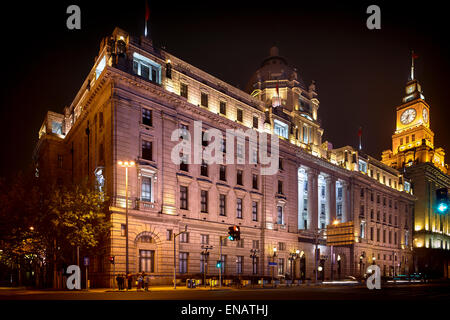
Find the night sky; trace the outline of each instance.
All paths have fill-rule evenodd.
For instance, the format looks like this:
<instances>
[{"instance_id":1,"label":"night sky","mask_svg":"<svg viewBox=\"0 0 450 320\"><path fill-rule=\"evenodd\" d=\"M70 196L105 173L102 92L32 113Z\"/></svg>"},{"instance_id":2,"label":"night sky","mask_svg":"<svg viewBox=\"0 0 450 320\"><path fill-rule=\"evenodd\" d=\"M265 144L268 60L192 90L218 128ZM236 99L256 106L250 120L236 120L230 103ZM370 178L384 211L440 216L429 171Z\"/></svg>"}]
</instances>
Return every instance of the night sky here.
<instances>
[{"instance_id":1,"label":"night sky","mask_svg":"<svg viewBox=\"0 0 450 320\"><path fill-rule=\"evenodd\" d=\"M180 2L150 1L150 29L155 45L164 46L167 51L230 84L244 88L252 74L268 54L271 46L278 46L281 55L299 69L299 74L307 85L315 79L320 102L319 116L324 130L323 140L329 140L336 147L347 145L357 146L359 126L363 127L363 150L380 159L381 151L391 148L391 139L395 126L395 107L401 103L410 70L410 53L412 49L420 56L416 61L416 77L422 85L426 100L431 106L431 126L435 134L435 145L444 147L450 153L449 107L450 93L447 79L450 71L447 12L437 4L407 2L401 7L383 2L356 2L280 1L250 2L243 6L243 1L186 1ZM0 176L6 176L30 165L33 149L38 139L38 132L47 110L62 112L64 106L70 104L93 64L102 38L110 34L116 25L136 35L143 33L145 1L96 1L95 5L88 2L75 0L46 3L15 1L12 6L2 10L2 81L0 99L0 129L3 145L0 161ZM366 25L366 7L371 4L378 4L381 9L381 30L367 30ZM77 3L81 9L81 30L67 30L66 25L66 7Z\"/></svg>"}]
</instances>

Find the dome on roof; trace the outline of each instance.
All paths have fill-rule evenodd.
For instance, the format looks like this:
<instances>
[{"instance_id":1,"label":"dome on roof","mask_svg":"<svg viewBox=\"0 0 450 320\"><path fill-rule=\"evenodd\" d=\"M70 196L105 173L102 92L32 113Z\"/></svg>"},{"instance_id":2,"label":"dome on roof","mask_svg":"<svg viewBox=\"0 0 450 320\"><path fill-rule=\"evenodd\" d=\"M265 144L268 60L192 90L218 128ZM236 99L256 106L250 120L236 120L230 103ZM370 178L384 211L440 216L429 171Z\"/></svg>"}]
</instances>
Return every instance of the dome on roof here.
<instances>
[{"instance_id":1,"label":"dome on roof","mask_svg":"<svg viewBox=\"0 0 450 320\"><path fill-rule=\"evenodd\" d=\"M254 85L258 82L261 82L271 80L296 80L300 83L296 84L303 89L307 89L306 88L303 81L299 76L296 68L288 64L287 60L283 57L279 55L279 51L277 47L273 46L275 47L270 48L269 56L263 60L259 68L252 76L246 87L246 91L250 93L255 89Z\"/></svg>"}]
</instances>

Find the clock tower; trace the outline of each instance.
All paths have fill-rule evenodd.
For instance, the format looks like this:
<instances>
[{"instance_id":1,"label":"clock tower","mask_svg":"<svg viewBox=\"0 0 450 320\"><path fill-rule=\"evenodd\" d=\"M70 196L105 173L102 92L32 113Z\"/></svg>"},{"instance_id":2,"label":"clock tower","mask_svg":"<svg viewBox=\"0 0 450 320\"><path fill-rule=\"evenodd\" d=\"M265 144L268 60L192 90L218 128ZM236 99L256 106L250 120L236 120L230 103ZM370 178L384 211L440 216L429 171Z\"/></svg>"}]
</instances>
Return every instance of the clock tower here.
<instances>
[{"instance_id":1,"label":"clock tower","mask_svg":"<svg viewBox=\"0 0 450 320\"><path fill-rule=\"evenodd\" d=\"M382 155L382 161L386 164L397 169L401 169L405 166L410 166L415 163L431 162L442 171L446 174L447 170L444 159L445 155L443 148L434 148L434 133L430 127L430 107L426 101L420 83L414 76L414 60L416 57L413 52L412 58L411 71L411 76L405 87L405 94L400 105L396 107L396 129L392 137L392 150L384 151Z\"/></svg>"}]
</instances>

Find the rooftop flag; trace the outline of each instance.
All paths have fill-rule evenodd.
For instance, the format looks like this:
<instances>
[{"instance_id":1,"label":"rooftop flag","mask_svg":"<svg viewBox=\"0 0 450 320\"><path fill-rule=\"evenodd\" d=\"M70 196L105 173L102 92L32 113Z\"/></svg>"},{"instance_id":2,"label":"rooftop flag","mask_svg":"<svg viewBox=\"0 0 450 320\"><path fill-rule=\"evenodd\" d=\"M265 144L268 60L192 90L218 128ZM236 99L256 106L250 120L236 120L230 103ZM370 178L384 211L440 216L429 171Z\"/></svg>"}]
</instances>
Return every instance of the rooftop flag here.
<instances>
[{"instance_id":1,"label":"rooftop flag","mask_svg":"<svg viewBox=\"0 0 450 320\"><path fill-rule=\"evenodd\" d=\"M147 36L147 23L149 19L150 11L148 4L148 1L146 0L145 3L145 30L144 34L146 38Z\"/></svg>"}]
</instances>

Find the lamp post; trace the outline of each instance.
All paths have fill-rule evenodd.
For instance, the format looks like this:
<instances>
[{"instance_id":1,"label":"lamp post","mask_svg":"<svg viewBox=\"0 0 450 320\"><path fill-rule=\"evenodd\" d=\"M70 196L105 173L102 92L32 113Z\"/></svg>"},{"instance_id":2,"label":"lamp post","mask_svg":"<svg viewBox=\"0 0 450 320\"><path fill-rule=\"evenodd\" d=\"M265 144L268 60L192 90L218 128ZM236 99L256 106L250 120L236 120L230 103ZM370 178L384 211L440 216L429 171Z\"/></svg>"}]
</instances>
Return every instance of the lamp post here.
<instances>
[{"instance_id":1,"label":"lamp post","mask_svg":"<svg viewBox=\"0 0 450 320\"><path fill-rule=\"evenodd\" d=\"M320 234L321 232L325 232L327 230L325 229L317 229L315 232L315 283L317 283L318 279L318 271L317 273L318 267L318 258L319 258L317 254L318 252L318 245Z\"/></svg>"},{"instance_id":2,"label":"lamp post","mask_svg":"<svg viewBox=\"0 0 450 320\"><path fill-rule=\"evenodd\" d=\"M174 239L174 263L173 267L174 273L174 281L173 279L174 285L174 289L176 289L176 237L177 237L183 233L187 232L187 224L185 227L185 230L180 232L173 235Z\"/></svg>"},{"instance_id":3,"label":"lamp post","mask_svg":"<svg viewBox=\"0 0 450 320\"><path fill-rule=\"evenodd\" d=\"M125 225L126 245L126 274L128 278L129 270L129 242L128 221L128 168L134 167L136 162L132 161L118 161L118 165L125 168L126 177L125 178L125 200L126 204L125 209L126 221Z\"/></svg>"},{"instance_id":4,"label":"lamp post","mask_svg":"<svg viewBox=\"0 0 450 320\"><path fill-rule=\"evenodd\" d=\"M290 252L289 254L290 268L291 269L290 271L292 283L293 283L295 275L294 274L295 271L294 264L296 260L299 256L300 251L298 249L294 252Z\"/></svg>"},{"instance_id":5,"label":"lamp post","mask_svg":"<svg viewBox=\"0 0 450 320\"><path fill-rule=\"evenodd\" d=\"M272 262L275 263L275 258L277 255L277 249L275 246L273 249ZM275 269L275 265L272 265L272 287L274 287L274 277Z\"/></svg>"},{"instance_id":6,"label":"lamp post","mask_svg":"<svg viewBox=\"0 0 450 320\"><path fill-rule=\"evenodd\" d=\"M257 255L259 251L258 249L250 249L250 257L252 260L252 274L255 275L257 274L257 267L255 270L255 266L256 258L259 256Z\"/></svg>"},{"instance_id":7,"label":"lamp post","mask_svg":"<svg viewBox=\"0 0 450 320\"><path fill-rule=\"evenodd\" d=\"M203 265L204 281L204 285L206 288L206 275L207 271L208 259L209 254L208 250L212 249L214 247L211 245L203 245L200 247L204 250L200 253L203 255Z\"/></svg>"}]
</instances>

